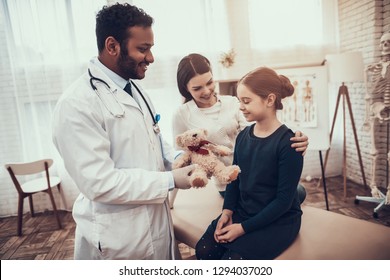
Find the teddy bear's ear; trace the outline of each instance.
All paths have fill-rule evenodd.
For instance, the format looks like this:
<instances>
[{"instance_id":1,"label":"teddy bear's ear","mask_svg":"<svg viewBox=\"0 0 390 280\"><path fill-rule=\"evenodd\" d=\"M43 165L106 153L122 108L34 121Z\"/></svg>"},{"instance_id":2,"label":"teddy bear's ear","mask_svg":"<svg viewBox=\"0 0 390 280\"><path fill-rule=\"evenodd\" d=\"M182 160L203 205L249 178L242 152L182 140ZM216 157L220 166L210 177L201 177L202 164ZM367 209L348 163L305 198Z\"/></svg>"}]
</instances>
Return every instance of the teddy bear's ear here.
<instances>
[{"instance_id":1,"label":"teddy bear's ear","mask_svg":"<svg viewBox=\"0 0 390 280\"><path fill-rule=\"evenodd\" d=\"M179 134L176 138L176 144L181 147L182 147L182 136L180 135Z\"/></svg>"},{"instance_id":2,"label":"teddy bear's ear","mask_svg":"<svg viewBox=\"0 0 390 280\"><path fill-rule=\"evenodd\" d=\"M208 131L206 129L202 129L204 134L207 136L208 135Z\"/></svg>"}]
</instances>

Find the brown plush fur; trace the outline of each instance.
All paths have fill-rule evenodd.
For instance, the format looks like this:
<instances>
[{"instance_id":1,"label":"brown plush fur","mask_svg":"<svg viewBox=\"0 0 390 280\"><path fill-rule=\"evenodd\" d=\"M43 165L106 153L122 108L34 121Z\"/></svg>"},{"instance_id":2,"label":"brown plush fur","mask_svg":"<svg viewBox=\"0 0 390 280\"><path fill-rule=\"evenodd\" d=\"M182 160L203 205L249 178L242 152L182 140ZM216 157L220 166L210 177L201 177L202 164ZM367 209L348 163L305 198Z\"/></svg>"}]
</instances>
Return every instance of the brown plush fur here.
<instances>
[{"instance_id":1,"label":"brown plush fur","mask_svg":"<svg viewBox=\"0 0 390 280\"><path fill-rule=\"evenodd\" d=\"M175 169L183 167L192 164L197 164L197 166L190 176L191 187L203 187L207 185L209 179L213 176L222 184L227 184L236 179L241 169L236 165L225 166L225 165L218 157L231 155L232 151L227 147L220 145L216 145L207 141L207 131L203 129L191 129L176 137L176 144L183 149L184 153L179 156L174 162L172 168Z\"/></svg>"}]
</instances>

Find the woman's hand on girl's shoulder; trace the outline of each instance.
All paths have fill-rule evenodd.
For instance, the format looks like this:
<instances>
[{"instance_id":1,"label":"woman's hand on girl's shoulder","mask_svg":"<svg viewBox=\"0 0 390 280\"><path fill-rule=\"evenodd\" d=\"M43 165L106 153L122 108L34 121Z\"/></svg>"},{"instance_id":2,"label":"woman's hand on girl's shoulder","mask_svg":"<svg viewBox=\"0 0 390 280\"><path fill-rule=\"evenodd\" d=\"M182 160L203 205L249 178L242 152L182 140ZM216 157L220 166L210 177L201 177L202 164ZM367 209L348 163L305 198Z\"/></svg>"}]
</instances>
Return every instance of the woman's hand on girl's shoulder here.
<instances>
[{"instance_id":1,"label":"woman's hand on girl's shoulder","mask_svg":"<svg viewBox=\"0 0 390 280\"><path fill-rule=\"evenodd\" d=\"M291 145L292 148L296 148L294 149L298 152L302 152L303 157L305 155L309 144L308 137L305 135L300 131L296 131L295 134L295 136L290 138L290 139L293 143Z\"/></svg>"}]
</instances>

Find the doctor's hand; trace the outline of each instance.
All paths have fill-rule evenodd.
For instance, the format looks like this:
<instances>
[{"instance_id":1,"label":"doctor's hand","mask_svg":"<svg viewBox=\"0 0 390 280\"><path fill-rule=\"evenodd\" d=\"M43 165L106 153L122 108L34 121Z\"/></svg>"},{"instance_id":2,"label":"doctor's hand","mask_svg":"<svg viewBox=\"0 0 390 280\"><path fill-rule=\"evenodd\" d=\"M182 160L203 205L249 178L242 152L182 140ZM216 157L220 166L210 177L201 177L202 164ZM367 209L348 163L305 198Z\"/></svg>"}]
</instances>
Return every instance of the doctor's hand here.
<instances>
[{"instance_id":1,"label":"doctor's hand","mask_svg":"<svg viewBox=\"0 0 390 280\"><path fill-rule=\"evenodd\" d=\"M190 176L191 172L195 169L196 165L191 165L177 169L175 169L171 171L174 179L175 188L183 189L187 189L191 188L190 181Z\"/></svg>"}]
</instances>

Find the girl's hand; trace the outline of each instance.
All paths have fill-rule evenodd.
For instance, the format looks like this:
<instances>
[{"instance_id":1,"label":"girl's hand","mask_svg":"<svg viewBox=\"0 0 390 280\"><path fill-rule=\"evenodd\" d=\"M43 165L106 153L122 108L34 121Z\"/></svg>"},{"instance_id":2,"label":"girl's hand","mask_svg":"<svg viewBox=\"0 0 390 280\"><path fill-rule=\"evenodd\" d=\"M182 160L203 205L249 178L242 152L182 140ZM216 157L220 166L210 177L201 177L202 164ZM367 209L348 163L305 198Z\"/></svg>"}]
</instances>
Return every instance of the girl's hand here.
<instances>
[{"instance_id":1,"label":"girl's hand","mask_svg":"<svg viewBox=\"0 0 390 280\"><path fill-rule=\"evenodd\" d=\"M214 233L214 237L215 241L219 243L219 237L217 237L221 234L221 230L225 227L232 224L232 213L234 213L230 210L228 210L224 209L218 222L217 225L216 229Z\"/></svg>"},{"instance_id":2,"label":"girl's hand","mask_svg":"<svg viewBox=\"0 0 390 280\"><path fill-rule=\"evenodd\" d=\"M228 243L233 241L239 237L245 234L245 232L242 226L243 225L236 223L238 224L232 224L225 227L221 229L220 234L216 237L218 238L217 242L224 243Z\"/></svg>"}]
</instances>

